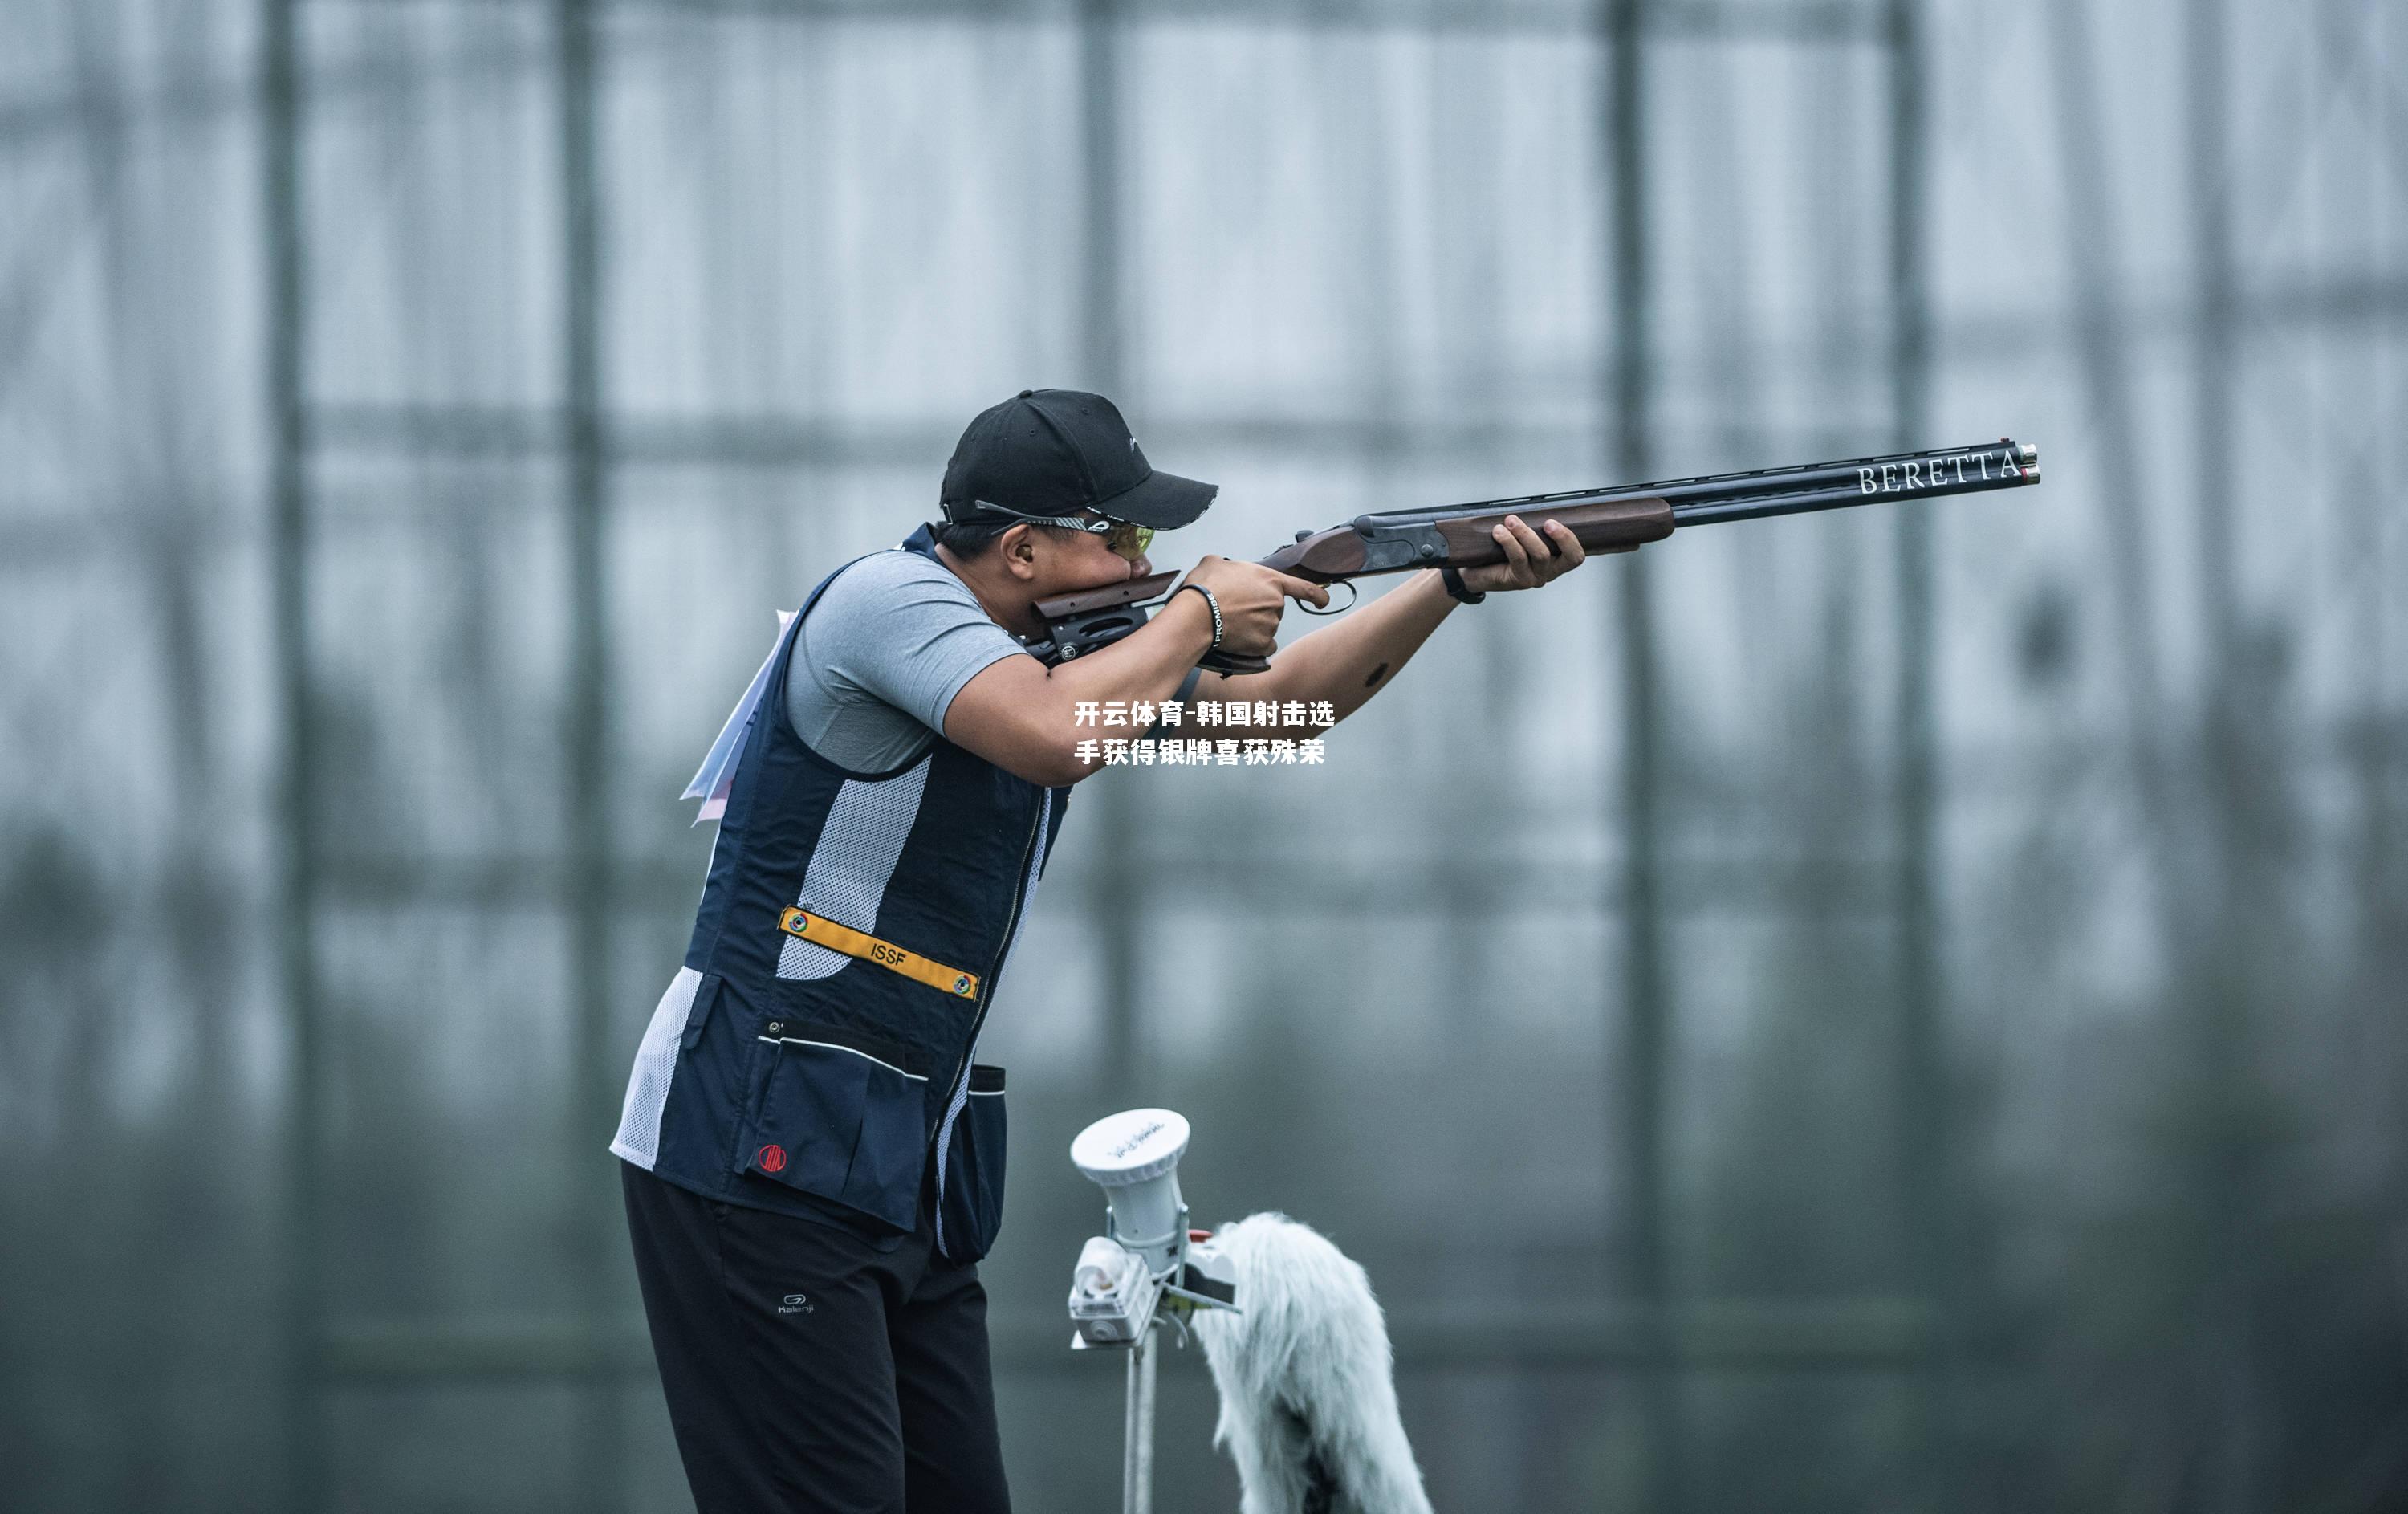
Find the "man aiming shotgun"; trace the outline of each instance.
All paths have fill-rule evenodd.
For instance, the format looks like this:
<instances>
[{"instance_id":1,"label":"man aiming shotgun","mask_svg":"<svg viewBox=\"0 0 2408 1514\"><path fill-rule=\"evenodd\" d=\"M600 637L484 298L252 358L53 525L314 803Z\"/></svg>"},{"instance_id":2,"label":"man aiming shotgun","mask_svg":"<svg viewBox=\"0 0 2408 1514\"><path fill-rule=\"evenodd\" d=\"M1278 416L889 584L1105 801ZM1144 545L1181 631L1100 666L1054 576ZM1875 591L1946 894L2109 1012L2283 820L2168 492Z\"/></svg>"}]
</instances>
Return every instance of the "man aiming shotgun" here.
<instances>
[{"instance_id":1,"label":"man aiming shotgun","mask_svg":"<svg viewBox=\"0 0 2408 1514\"><path fill-rule=\"evenodd\" d=\"M1005 1138L1003 1071L973 1060L986 1014L1075 786L1098 768L1078 759L1078 705L1222 697L1238 721L1256 701L1325 703L1341 719L1382 689L1458 602L1552 583L1595 550L1626 550L1691 521L1823 507L1839 498L1828 468L1755 475L1752 495L1710 481L1362 517L1254 563L1207 557L1177 582L1150 572L1151 533L1195 521L1217 490L1152 469L1112 403L1093 394L1025 390L971 422L945 471L939 521L829 574L791 620L689 789L722 821L688 951L638 1046L616 1139L638 1278L680 1450L701 1514L760 1510L984 1514L1009 1508L993 1403L982 1289L975 1271L1000 1222ZM1326 607L1326 582L1423 566L1393 593L1281 651L1274 639L1288 598Z\"/></svg>"},{"instance_id":2,"label":"man aiming shotgun","mask_svg":"<svg viewBox=\"0 0 2408 1514\"><path fill-rule=\"evenodd\" d=\"M1075 785L1098 769L1075 760L1077 702L1169 700L1224 677L1197 669L1209 653L1268 656L1288 598L1326 604L1322 586L1257 564L1207 558L1150 622L1093 653L1047 667L1015 638L1044 635L1037 602L1147 576L1150 533L1190 524L1216 489L1152 469L1110 400L1076 392L1025 392L973 420L947 469L940 522L828 575L794 619L719 755L729 771L696 781L725 806L687 961L661 1002L639 1047L617 1138L639 1279L680 1449L700 1510L983 1511L1008 1508L977 1270L999 1221L1004 1139L1002 1073L973 1062L977 1035ZM1293 646L1246 680L1248 699L1326 700L1342 719L1389 680L1455 604L1433 572ZM1467 593L1541 586L1580 564L1577 540L1519 520L1498 525L1498 561L1463 575Z\"/></svg>"}]
</instances>

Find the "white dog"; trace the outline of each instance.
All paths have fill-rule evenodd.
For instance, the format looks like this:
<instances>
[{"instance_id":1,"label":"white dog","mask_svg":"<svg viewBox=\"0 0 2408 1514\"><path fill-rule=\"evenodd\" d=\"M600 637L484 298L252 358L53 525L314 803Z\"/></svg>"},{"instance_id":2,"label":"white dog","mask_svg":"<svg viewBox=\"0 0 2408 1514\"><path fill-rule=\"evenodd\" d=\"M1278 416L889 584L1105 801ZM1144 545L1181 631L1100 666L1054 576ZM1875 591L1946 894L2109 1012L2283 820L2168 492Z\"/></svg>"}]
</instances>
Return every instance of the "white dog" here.
<instances>
[{"instance_id":1,"label":"white dog","mask_svg":"<svg viewBox=\"0 0 2408 1514\"><path fill-rule=\"evenodd\" d=\"M1194 1318L1222 1404L1214 1443L1229 1451L1241 1476L1242 1514L1429 1514L1430 1507L1399 1415L1393 1383L1391 1349L1381 1312L1363 1269L1319 1233L1277 1213L1254 1215L1219 1232L1211 1244L1235 1262L1239 1313L1203 1312Z\"/></svg>"}]
</instances>

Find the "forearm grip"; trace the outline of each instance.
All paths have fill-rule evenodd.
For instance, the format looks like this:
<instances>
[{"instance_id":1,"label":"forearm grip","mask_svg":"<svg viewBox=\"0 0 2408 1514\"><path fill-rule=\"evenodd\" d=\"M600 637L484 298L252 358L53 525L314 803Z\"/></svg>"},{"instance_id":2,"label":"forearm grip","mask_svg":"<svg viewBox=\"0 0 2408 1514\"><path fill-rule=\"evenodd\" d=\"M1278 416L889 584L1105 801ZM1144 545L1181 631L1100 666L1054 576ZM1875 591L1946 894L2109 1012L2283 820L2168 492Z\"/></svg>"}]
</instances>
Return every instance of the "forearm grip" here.
<instances>
[{"instance_id":1,"label":"forearm grip","mask_svg":"<svg viewBox=\"0 0 2408 1514\"><path fill-rule=\"evenodd\" d=\"M1671 535L1675 522L1670 505L1660 497L1570 505L1560 509L1501 512L1440 521L1434 525L1444 545L1443 564L1460 569L1509 561L1509 554L1492 533L1512 512L1543 536L1543 523L1554 519L1570 529L1587 554L1624 553Z\"/></svg>"}]
</instances>

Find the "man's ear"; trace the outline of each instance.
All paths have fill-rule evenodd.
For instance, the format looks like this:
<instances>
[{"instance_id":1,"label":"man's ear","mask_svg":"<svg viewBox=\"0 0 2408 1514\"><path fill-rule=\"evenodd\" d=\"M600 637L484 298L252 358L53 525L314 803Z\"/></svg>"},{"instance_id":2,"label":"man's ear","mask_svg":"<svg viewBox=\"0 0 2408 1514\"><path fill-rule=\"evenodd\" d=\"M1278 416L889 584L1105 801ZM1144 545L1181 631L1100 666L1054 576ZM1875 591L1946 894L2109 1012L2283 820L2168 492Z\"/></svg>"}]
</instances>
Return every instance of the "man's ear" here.
<instances>
[{"instance_id":1,"label":"man's ear","mask_svg":"<svg viewBox=\"0 0 2408 1514\"><path fill-rule=\"evenodd\" d=\"M995 548L1007 570L1018 580L1030 581L1038 576L1037 547L1039 537L1034 527L1022 522L1010 527L997 541Z\"/></svg>"}]
</instances>

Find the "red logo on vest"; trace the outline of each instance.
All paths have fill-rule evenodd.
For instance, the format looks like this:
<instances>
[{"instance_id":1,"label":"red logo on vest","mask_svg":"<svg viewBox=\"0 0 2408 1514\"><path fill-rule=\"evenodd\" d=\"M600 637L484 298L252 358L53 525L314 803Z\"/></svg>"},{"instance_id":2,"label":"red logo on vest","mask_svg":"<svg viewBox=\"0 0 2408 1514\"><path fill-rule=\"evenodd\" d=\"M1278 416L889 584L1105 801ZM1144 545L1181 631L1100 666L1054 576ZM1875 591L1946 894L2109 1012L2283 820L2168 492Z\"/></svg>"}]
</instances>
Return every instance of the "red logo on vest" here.
<instances>
[{"instance_id":1,"label":"red logo on vest","mask_svg":"<svg viewBox=\"0 0 2408 1514\"><path fill-rule=\"evenodd\" d=\"M781 1146L772 1144L762 1146L756 1154L756 1162L762 1171L768 1173L776 1173L782 1170L787 1162L787 1155Z\"/></svg>"}]
</instances>

